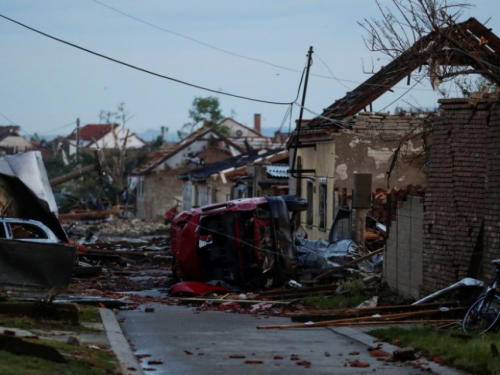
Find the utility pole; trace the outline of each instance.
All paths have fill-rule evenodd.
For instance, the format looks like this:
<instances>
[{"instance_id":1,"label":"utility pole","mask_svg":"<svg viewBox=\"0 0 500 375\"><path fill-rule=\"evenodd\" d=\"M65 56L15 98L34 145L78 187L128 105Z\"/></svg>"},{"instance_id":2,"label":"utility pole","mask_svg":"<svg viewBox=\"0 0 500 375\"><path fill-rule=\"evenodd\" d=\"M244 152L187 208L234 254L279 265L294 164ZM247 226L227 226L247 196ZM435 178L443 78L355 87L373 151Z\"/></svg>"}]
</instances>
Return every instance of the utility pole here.
<instances>
[{"instance_id":1,"label":"utility pole","mask_svg":"<svg viewBox=\"0 0 500 375\"><path fill-rule=\"evenodd\" d=\"M75 162L78 163L79 155L79 149L80 131L80 122L79 118L77 118L76 123L76 149Z\"/></svg>"},{"instance_id":2,"label":"utility pole","mask_svg":"<svg viewBox=\"0 0 500 375\"><path fill-rule=\"evenodd\" d=\"M290 147L294 150L292 160L292 165L289 171L292 177L299 179L303 178L301 172L311 173L315 173L315 170L311 169L307 169L295 170L298 149L301 148L315 147L315 144L301 144L299 139L300 135L301 125L304 110L306 95L308 82L310 67L312 65L312 61L313 47L311 46L308 52L308 60L306 69L304 86L301 105L298 123L297 123L295 140Z\"/></svg>"}]
</instances>

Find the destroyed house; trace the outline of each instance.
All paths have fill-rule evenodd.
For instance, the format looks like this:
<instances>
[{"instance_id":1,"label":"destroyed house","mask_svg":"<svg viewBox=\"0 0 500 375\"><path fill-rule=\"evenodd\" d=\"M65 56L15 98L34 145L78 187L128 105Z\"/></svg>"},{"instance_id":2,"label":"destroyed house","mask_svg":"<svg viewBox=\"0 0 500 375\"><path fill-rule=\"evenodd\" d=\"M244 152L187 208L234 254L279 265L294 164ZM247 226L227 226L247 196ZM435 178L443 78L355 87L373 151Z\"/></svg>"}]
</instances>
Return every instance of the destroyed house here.
<instances>
[{"instance_id":1,"label":"destroyed house","mask_svg":"<svg viewBox=\"0 0 500 375\"><path fill-rule=\"evenodd\" d=\"M242 189L240 183L234 183L239 177L243 177L247 175L247 167L254 163L284 152L286 151L282 149L275 150L252 150L246 153L197 168L185 173L177 175L177 178L183 182L182 206L183 210L187 210L191 208L226 201L237 198L246 197L250 196L246 186Z\"/></svg>"},{"instance_id":2,"label":"destroyed house","mask_svg":"<svg viewBox=\"0 0 500 375\"><path fill-rule=\"evenodd\" d=\"M167 145L153 154L145 164L138 167L131 174L137 178L136 201L136 213L139 218L156 219L162 217L167 210L173 207L180 210L182 206L183 192L183 182L175 177L178 175L201 166L242 154L246 150L212 127L206 126L194 132L178 143Z\"/></svg>"},{"instance_id":3,"label":"destroyed house","mask_svg":"<svg viewBox=\"0 0 500 375\"><path fill-rule=\"evenodd\" d=\"M79 129L79 134L76 128L67 138L69 145L69 154L72 155L76 152L77 145L81 150L111 149L118 148L135 149L143 147L147 144L136 135L119 124L88 124ZM77 136L78 138L78 146L77 143Z\"/></svg>"},{"instance_id":4,"label":"destroyed house","mask_svg":"<svg viewBox=\"0 0 500 375\"><path fill-rule=\"evenodd\" d=\"M338 205L338 192L345 188L348 193L353 189L353 173L371 173L373 189L406 188L409 184L426 187L426 164L425 144L429 141L423 127L437 115L433 113L408 113L402 112L395 114L371 111L371 104L405 78L410 82L412 73L429 62L429 58L439 56L441 65L460 66L470 66L478 70L485 70L485 75L493 75L492 69L485 69L484 62L498 66L499 62L495 52L497 41L491 31L472 17L464 22L450 27L445 34L452 35L455 48L451 49L439 44L442 33L433 32L417 41L414 45L342 98L336 101L314 119L302 121L287 144L291 152L290 164L292 172L290 182L290 192L308 198L310 203L308 212L302 214L301 220L309 236L324 238L333 218L333 213ZM437 52L435 46L440 48Z\"/></svg>"},{"instance_id":5,"label":"destroyed house","mask_svg":"<svg viewBox=\"0 0 500 375\"><path fill-rule=\"evenodd\" d=\"M275 142L269 137L263 136L261 133L261 114L254 114L254 125L253 129L238 122L231 118L225 118L218 123L218 127L227 129L228 134L228 138L232 140L236 144L247 149L247 148L258 149L264 149L279 148L279 144Z\"/></svg>"},{"instance_id":6,"label":"destroyed house","mask_svg":"<svg viewBox=\"0 0 500 375\"><path fill-rule=\"evenodd\" d=\"M11 125L13 126L0 126L0 153L3 155L7 155L16 154L20 152L24 152L31 148L31 144L19 134L20 130L21 130L20 126Z\"/></svg>"}]
</instances>

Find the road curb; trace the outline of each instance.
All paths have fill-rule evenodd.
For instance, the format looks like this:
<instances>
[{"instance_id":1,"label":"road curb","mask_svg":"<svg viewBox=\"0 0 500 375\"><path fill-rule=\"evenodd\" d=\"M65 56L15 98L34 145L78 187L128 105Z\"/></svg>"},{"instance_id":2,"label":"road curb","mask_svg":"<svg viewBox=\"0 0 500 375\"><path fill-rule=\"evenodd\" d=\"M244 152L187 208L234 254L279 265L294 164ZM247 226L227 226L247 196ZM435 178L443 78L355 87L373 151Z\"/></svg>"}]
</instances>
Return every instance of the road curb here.
<instances>
[{"instance_id":1,"label":"road curb","mask_svg":"<svg viewBox=\"0 0 500 375\"><path fill-rule=\"evenodd\" d=\"M376 338L365 333L359 329L348 327L336 327L338 328L329 327L329 329L335 333L342 335L365 345L374 347L374 341ZM467 375L467 373L460 370L454 369L444 366L442 366L434 362L430 361L423 357L421 357L421 361L428 362L428 366L433 373L440 375ZM383 345L383 350L390 353L400 348L394 345L384 342Z\"/></svg>"},{"instance_id":2,"label":"road curb","mask_svg":"<svg viewBox=\"0 0 500 375\"><path fill-rule=\"evenodd\" d=\"M141 367L131 349L130 346L123 333L114 313L110 310L105 308L99 308L100 315L111 347L116 356L122 375L144 375Z\"/></svg>"}]
</instances>

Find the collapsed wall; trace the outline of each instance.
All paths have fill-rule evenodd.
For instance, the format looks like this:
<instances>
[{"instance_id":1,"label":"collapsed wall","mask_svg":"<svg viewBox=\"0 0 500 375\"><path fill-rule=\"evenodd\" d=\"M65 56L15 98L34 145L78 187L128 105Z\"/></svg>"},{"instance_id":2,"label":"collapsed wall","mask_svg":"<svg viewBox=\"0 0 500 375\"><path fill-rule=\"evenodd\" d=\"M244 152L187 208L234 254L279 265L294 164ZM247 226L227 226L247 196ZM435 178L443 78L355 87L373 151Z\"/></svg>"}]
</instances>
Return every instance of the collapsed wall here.
<instances>
[{"instance_id":1,"label":"collapsed wall","mask_svg":"<svg viewBox=\"0 0 500 375\"><path fill-rule=\"evenodd\" d=\"M488 279L492 276L491 259L500 258L500 111L499 100L496 95L483 94L481 98L459 99L440 99L441 114L434 123L433 142L430 153L430 160L425 199L423 273L422 295L441 289L465 277Z\"/></svg>"}]
</instances>

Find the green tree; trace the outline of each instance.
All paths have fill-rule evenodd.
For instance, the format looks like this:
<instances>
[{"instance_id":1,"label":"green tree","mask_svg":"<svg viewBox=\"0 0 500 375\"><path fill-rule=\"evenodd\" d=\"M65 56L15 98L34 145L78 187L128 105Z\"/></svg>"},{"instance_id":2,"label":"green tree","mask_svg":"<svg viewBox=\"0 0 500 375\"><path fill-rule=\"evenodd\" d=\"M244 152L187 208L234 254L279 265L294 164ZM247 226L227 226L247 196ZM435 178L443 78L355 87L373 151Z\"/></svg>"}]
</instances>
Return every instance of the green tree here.
<instances>
[{"instance_id":1,"label":"green tree","mask_svg":"<svg viewBox=\"0 0 500 375\"><path fill-rule=\"evenodd\" d=\"M220 107L220 103L217 97L210 96L208 97L197 97L193 100L192 107L189 111L189 117L191 121L183 125L183 127L177 132L180 139L184 138L188 135L202 126L210 126L215 128L220 132L224 134L228 134L228 128L223 126L219 126L218 122L223 119L222 111Z\"/></svg>"}]
</instances>

